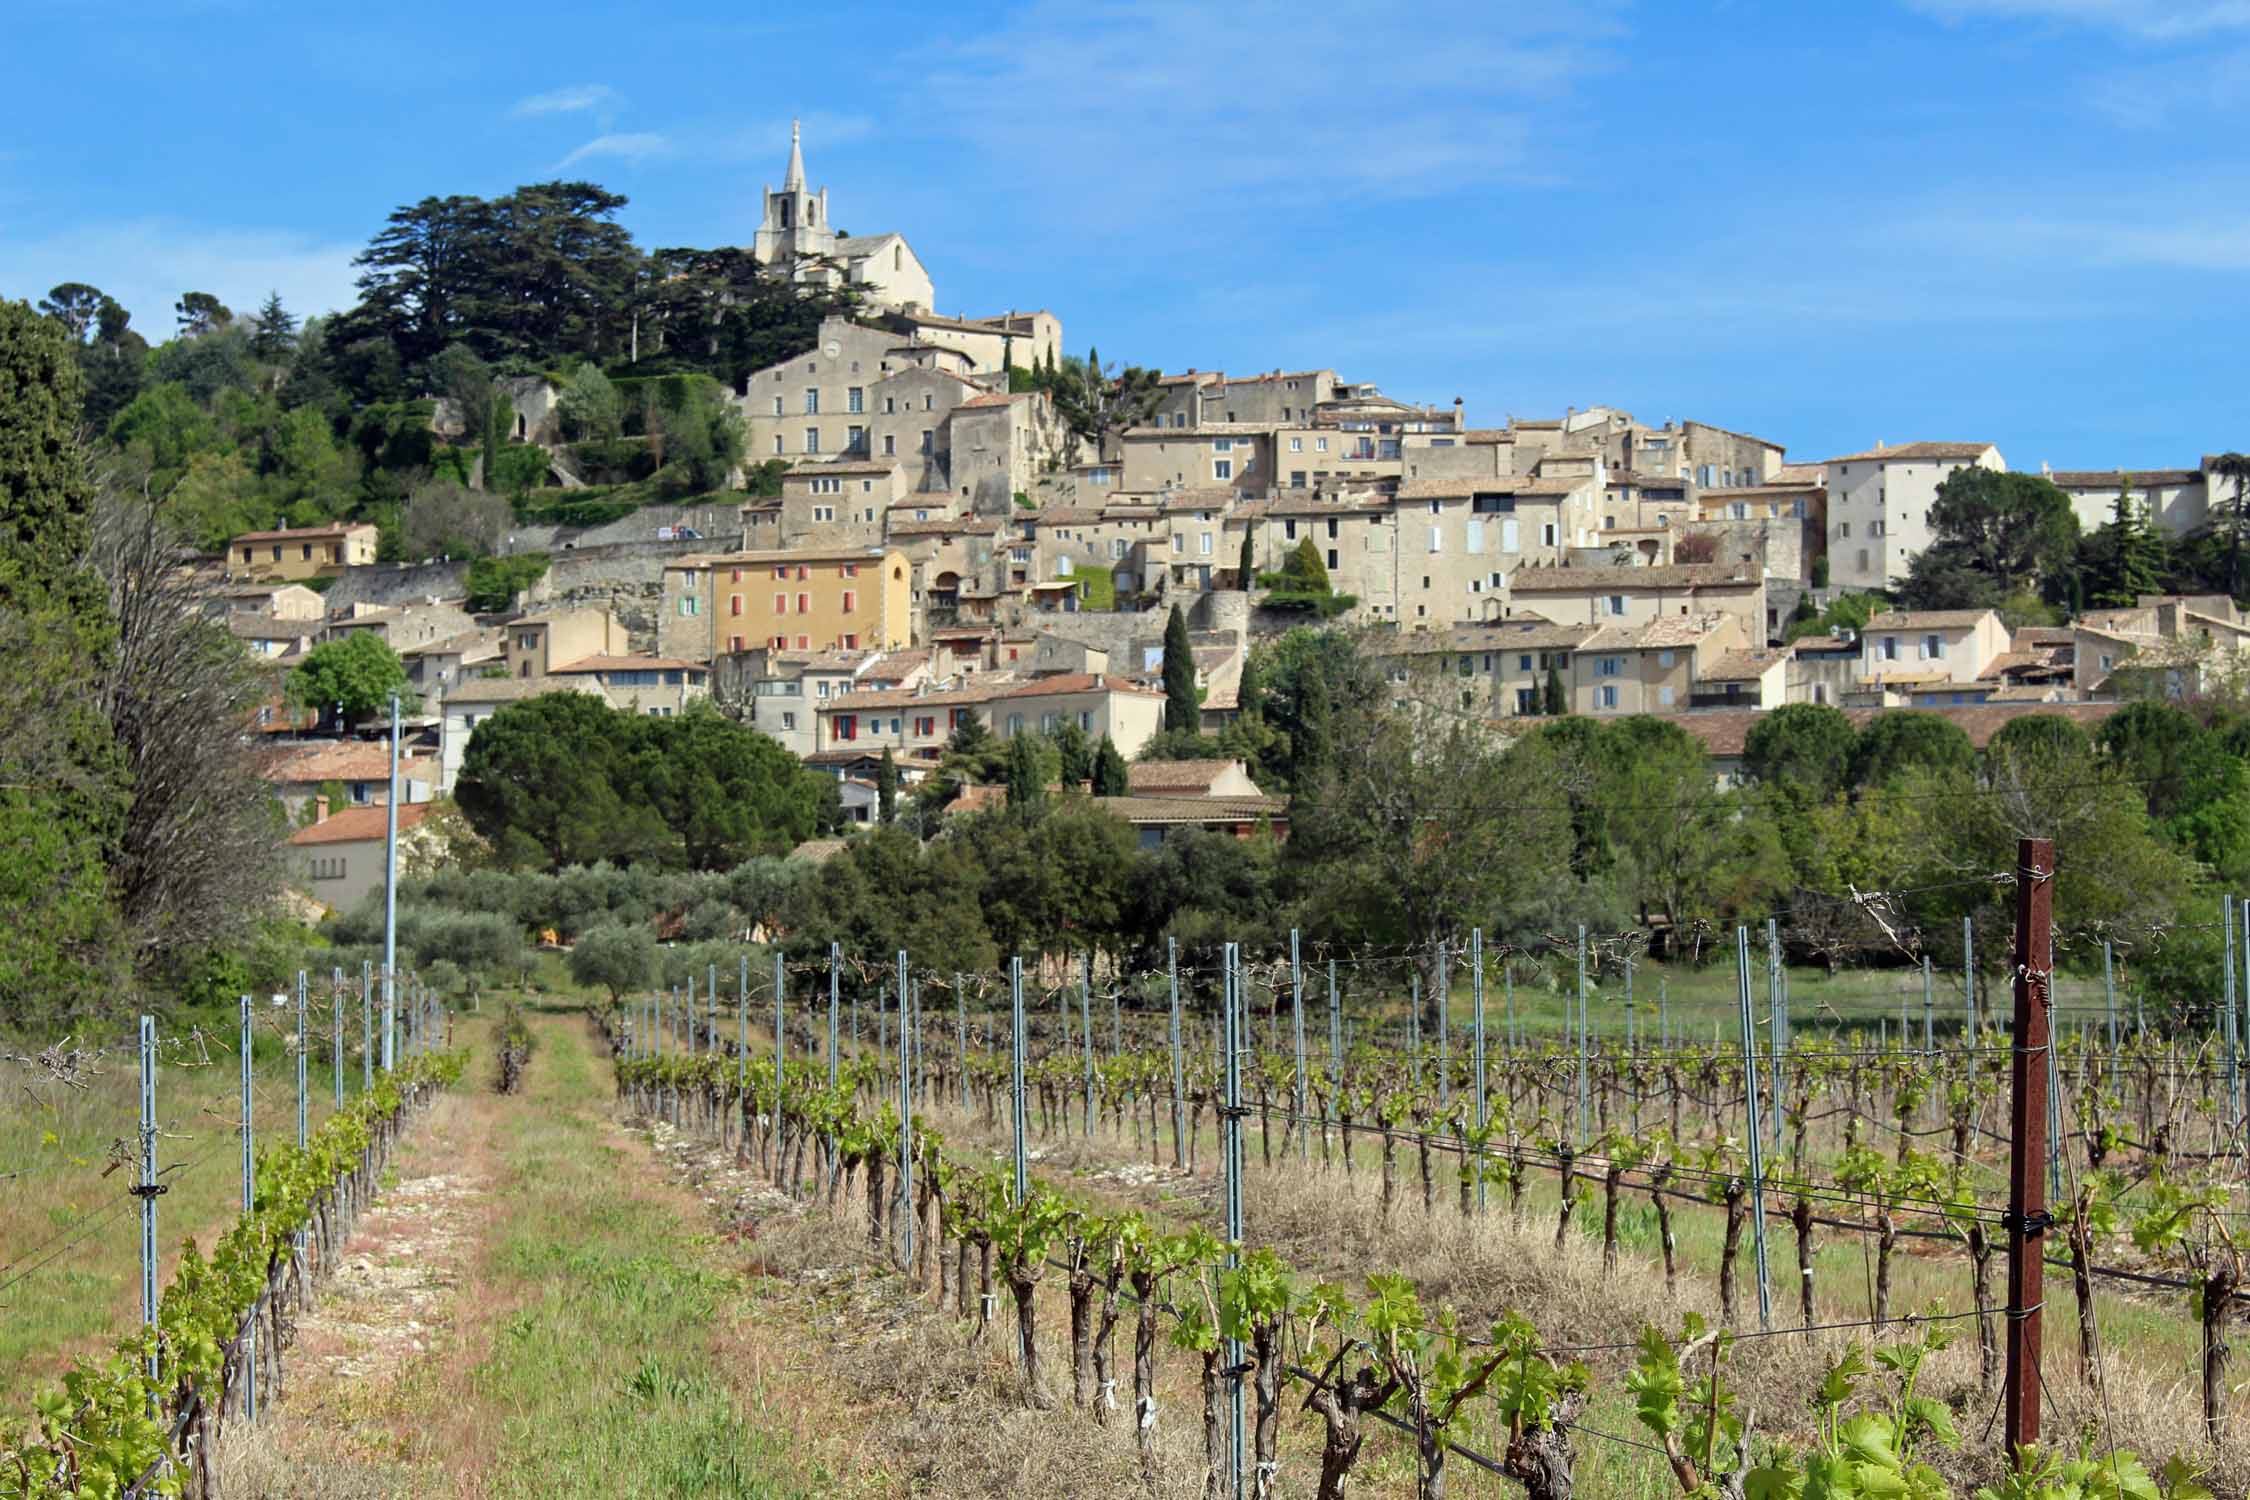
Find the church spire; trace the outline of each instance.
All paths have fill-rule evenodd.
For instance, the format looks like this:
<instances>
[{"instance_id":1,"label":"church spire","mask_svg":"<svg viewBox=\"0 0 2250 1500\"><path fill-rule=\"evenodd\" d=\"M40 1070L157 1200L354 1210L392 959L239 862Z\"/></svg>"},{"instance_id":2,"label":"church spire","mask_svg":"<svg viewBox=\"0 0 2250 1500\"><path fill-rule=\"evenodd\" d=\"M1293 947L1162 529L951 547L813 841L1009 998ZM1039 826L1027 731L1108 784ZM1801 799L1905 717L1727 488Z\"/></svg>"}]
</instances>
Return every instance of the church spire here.
<instances>
[{"instance_id":1,"label":"church spire","mask_svg":"<svg viewBox=\"0 0 2250 1500\"><path fill-rule=\"evenodd\" d=\"M792 120L792 145L783 188L784 192L803 192L806 185L801 147L801 134L799 122Z\"/></svg>"}]
</instances>

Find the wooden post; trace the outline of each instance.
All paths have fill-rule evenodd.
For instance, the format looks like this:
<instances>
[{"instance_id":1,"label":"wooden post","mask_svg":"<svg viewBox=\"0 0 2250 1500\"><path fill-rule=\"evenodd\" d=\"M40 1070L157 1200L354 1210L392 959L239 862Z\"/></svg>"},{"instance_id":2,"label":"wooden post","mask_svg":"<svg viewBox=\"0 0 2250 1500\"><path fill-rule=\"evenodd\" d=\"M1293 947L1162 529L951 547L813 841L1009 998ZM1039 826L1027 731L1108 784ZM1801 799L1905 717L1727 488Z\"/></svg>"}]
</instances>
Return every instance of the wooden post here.
<instances>
[{"instance_id":1,"label":"wooden post","mask_svg":"<svg viewBox=\"0 0 2250 1500\"><path fill-rule=\"evenodd\" d=\"M2049 1077L2047 1053L2052 999L2051 930L2054 859L2051 840L2023 839L2018 844L2014 969L2010 1183L2010 1207L2005 1221L2009 1242L2004 1441L2010 1455L2040 1439L2041 1306L2043 1299L2043 1239L2050 1222L2045 1199Z\"/></svg>"}]
</instances>

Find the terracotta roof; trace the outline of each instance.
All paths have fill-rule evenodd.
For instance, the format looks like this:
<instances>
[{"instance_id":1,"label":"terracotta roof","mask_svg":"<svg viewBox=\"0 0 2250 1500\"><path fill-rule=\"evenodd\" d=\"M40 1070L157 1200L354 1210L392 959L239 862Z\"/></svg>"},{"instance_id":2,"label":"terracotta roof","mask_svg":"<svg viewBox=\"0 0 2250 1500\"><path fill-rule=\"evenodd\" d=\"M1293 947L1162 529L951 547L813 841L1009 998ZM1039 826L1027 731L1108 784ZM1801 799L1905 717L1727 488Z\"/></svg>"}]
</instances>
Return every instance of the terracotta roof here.
<instances>
[{"instance_id":1,"label":"terracotta roof","mask_svg":"<svg viewBox=\"0 0 2250 1500\"><path fill-rule=\"evenodd\" d=\"M1288 799L1277 797L1133 797L1098 797L1091 799L1094 805L1130 823L1196 825L1215 823L1253 823L1263 818L1286 821L1288 810Z\"/></svg>"},{"instance_id":2,"label":"terracotta roof","mask_svg":"<svg viewBox=\"0 0 2250 1500\"><path fill-rule=\"evenodd\" d=\"M1227 380L1224 383L1230 386L1273 382L1292 379L1315 378L1322 374L1334 374L1332 370L1279 371Z\"/></svg>"},{"instance_id":3,"label":"terracotta roof","mask_svg":"<svg viewBox=\"0 0 2250 1500\"><path fill-rule=\"evenodd\" d=\"M2114 492L2120 476L2118 471L2054 471L2044 476L2061 488L2105 489ZM2126 471L2124 477L2135 488L2202 483L2203 476L2200 470L2154 470L2150 471Z\"/></svg>"},{"instance_id":4,"label":"terracotta roof","mask_svg":"<svg viewBox=\"0 0 2250 1500\"><path fill-rule=\"evenodd\" d=\"M386 743L354 742L323 745L279 754L265 765L260 774L266 781L283 784L315 784L327 781L379 781L388 779L391 751ZM427 780L434 774L429 760L402 755L399 764L401 779Z\"/></svg>"},{"instance_id":5,"label":"terracotta roof","mask_svg":"<svg viewBox=\"0 0 2250 1500\"><path fill-rule=\"evenodd\" d=\"M1704 613L1696 616L1662 616L1639 625L1617 625L1597 627L1598 634L1584 642L1580 648L1587 651L1622 650L1675 649L1694 645L1729 617Z\"/></svg>"},{"instance_id":6,"label":"terracotta roof","mask_svg":"<svg viewBox=\"0 0 2250 1500\"><path fill-rule=\"evenodd\" d=\"M1430 649L1460 652L1492 650L1574 650L1600 632L1601 626L1557 624L1536 616L1484 625L1460 626L1443 635L1426 632L1409 633L1404 641L1433 640Z\"/></svg>"},{"instance_id":7,"label":"terracotta roof","mask_svg":"<svg viewBox=\"0 0 2250 1500\"><path fill-rule=\"evenodd\" d=\"M1160 691L1129 680L1114 673L1082 673L1058 675L1040 678L1011 687L995 696L1013 698L1074 694L1106 690L1144 696L1163 696Z\"/></svg>"},{"instance_id":8,"label":"terracotta roof","mask_svg":"<svg viewBox=\"0 0 2250 1500\"><path fill-rule=\"evenodd\" d=\"M1511 592L1555 592L1572 593L1602 590L1626 590L1747 587L1762 583L1761 575L1743 564L1713 563L1644 567L1522 567L1507 575Z\"/></svg>"},{"instance_id":9,"label":"terracotta roof","mask_svg":"<svg viewBox=\"0 0 2250 1500\"><path fill-rule=\"evenodd\" d=\"M818 863L845 851L848 846L848 840L834 838L806 840L791 850L788 857L794 859L806 859Z\"/></svg>"},{"instance_id":10,"label":"terracotta roof","mask_svg":"<svg viewBox=\"0 0 2250 1500\"><path fill-rule=\"evenodd\" d=\"M226 616L226 629L237 638L256 640L303 640L319 633L324 626L320 620L278 620L268 616L237 613Z\"/></svg>"},{"instance_id":11,"label":"terracotta roof","mask_svg":"<svg viewBox=\"0 0 2250 1500\"><path fill-rule=\"evenodd\" d=\"M1787 484L1772 483L1753 486L1709 487L1700 490L1699 495L1703 500L1724 499L1749 499L1790 497L1824 493L1825 486L1804 482Z\"/></svg>"},{"instance_id":12,"label":"terracotta roof","mask_svg":"<svg viewBox=\"0 0 2250 1500\"><path fill-rule=\"evenodd\" d=\"M295 528L239 534L231 539L230 546L245 543L284 540L304 540L345 537L363 531L375 531L379 529L372 523L335 523L324 526Z\"/></svg>"},{"instance_id":13,"label":"terracotta roof","mask_svg":"<svg viewBox=\"0 0 2250 1500\"><path fill-rule=\"evenodd\" d=\"M884 549L878 546L853 548L812 548L752 550L733 553L687 555L666 563L667 569L696 570L719 566L762 566L778 564L861 563L882 559Z\"/></svg>"},{"instance_id":14,"label":"terracotta roof","mask_svg":"<svg viewBox=\"0 0 2250 1500\"><path fill-rule=\"evenodd\" d=\"M1965 730L1975 747L1982 749L2003 726L2030 712L2056 713L2089 730L2122 707L2117 703L1989 704L1975 705L1950 705L1902 710L1858 708L1841 710L1858 730L1879 714L1887 712L1935 713ZM1742 756L1749 732L1769 711L1742 709L1717 709L1664 716L1667 720L1703 741L1710 754L1726 759Z\"/></svg>"},{"instance_id":15,"label":"terracotta roof","mask_svg":"<svg viewBox=\"0 0 2250 1500\"><path fill-rule=\"evenodd\" d=\"M1033 393L990 393L976 397L960 403L956 410L986 409L1007 407L1017 400L1029 400Z\"/></svg>"},{"instance_id":16,"label":"terracotta roof","mask_svg":"<svg viewBox=\"0 0 2250 1500\"><path fill-rule=\"evenodd\" d=\"M1128 766L1128 784L1135 794L1190 791L1205 792L1222 776L1241 765L1239 761L1219 759L1137 762Z\"/></svg>"},{"instance_id":17,"label":"terracotta roof","mask_svg":"<svg viewBox=\"0 0 2250 1500\"><path fill-rule=\"evenodd\" d=\"M1723 653L1695 673L1698 680L1715 682L1746 681L1758 680L1775 665L1788 659L1788 652L1776 650L1737 650Z\"/></svg>"},{"instance_id":18,"label":"terracotta roof","mask_svg":"<svg viewBox=\"0 0 2250 1500\"><path fill-rule=\"evenodd\" d=\"M596 654L550 669L549 676L633 670L684 670L709 671L708 663L683 659L636 655L612 655Z\"/></svg>"},{"instance_id":19,"label":"terracotta roof","mask_svg":"<svg viewBox=\"0 0 2250 1500\"><path fill-rule=\"evenodd\" d=\"M371 807L355 807L334 813L326 819L296 831L288 841L295 846L323 845L344 842L380 842L388 839L389 806ZM420 823L430 812L432 803L400 803L397 808L398 831L404 833Z\"/></svg>"},{"instance_id":20,"label":"terracotta roof","mask_svg":"<svg viewBox=\"0 0 2250 1500\"><path fill-rule=\"evenodd\" d=\"M1476 445L1512 444L1513 439L1508 429L1494 429L1470 428L1463 431L1460 435L1466 443Z\"/></svg>"},{"instance_id":21,"label":"terracotta roof","mask_svg":"<svg viewBox=\"0 0 2250 1500\"><path fill-rule=\"evenodd\" d=\"M1935 461L1974 461L1992 448L1990 443L1923 441L1884 447L1829 459L1824 462L1829 465L1854 462Z\"/></svg>"},{"instance_id":22,"label":"terracotta roof","mask_svg":"<svg viewBox=\"0 0 2250 1500\"><path fill-rule=\"evenodd\" d=\"M896 463L861 460L847 461L815 461L801 462L785 472L784 478L804 476L823 476L843 474L863 474L890 475L899 467Z\"/></svg>"},{"instance_id":23,"label":"terracotta roof","mask_svg":"<svg viewBox=\"0 0 2250 1500\"><path fill-rule=\"evenodd\" d=\"M550 680L500 677L488 678L469 678L453 686L444 694L444 705L449 708L456 704L475 705L522 701L553 692L585 691L604 697L598 684L593 682L559 684Z\"/></svg>"},{"instance_id":24,"label":"terracotta roof","mask_svg":"<svg viewBox=\"0 0 2250 1500\"><path fill-rule=\"evenodd\" d=\"M1398 486L1397 499L1404 500L1461 497L1488 494L1497 495L1566 496L1594 483L1590 475L1580 476L1509 476L1458 479L1448 478L1405 481Z\"/></svg>"},{"instance_id":25,"label":"terracotta roof","mask_svg":"<svg viewBox=\"0 0 2250 1500\"><path fill-rule=\"evenodd\" d=\"M891 651L869 664L863 676L882 680L893 674L903 675L929 664L932 653L927 649Z\"/></svg>"},{"instance_id":26,"label":"terracotta roof","mask_svg":"<svg viewBox=\"0 0 2250 1500\"><path fill-rule=\"evenodd\" d=\"M946 804L946 812L970 813L986 811L1006 805L1007 787L1001 784L965 784L958 789L953 799Z\"/></svg>"},{"instance_id":27,"label":"terracotta roof","mask_svg":"<svg viewBox=\"0 0 2250 1500\"><path fill-rule=\"evenodd\" d=\"M1773 485L1796 485L1800 484L1825 487L1826 468L1824 464L1812 463L1784 464L1778 468L1769 483Z\"/></svg>"},{"instance_id":28,"label":"terracotta roof","mask_svg":"<svg viewBox=\"0 0 2250 1500\"><path fill-rule=\"evenodd\" d=\"M1971 627L1995 612L1987 609L1975 610L1925 611L1888 612L1871 617L1862 631L1862 635L1887 630L1936 629Z\"/></svg>"},{"instance_id":29,"label":"terracotta roof","mask_svg":"<svg viewBox=\"0 0 2250 1500\"><path fill-rule=\"evenodd\" d=\"M914 688L858 690L839 695L816 705L816 713L889 709L919 705L958 706L983 704L1003 695L1006 690L1016 685L1015 679L991 675L954 688Z\"/></svg>"}]
</instances>

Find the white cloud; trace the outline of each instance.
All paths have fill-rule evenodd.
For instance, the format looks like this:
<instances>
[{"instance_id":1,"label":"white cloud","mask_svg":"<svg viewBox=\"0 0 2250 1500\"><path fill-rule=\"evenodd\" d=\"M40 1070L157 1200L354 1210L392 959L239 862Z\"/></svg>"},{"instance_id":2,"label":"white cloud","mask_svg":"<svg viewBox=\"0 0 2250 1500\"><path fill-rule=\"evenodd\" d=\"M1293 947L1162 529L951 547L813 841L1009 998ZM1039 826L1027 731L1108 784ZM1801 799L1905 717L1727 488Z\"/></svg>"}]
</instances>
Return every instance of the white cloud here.
<instances>
[{"instance_id":1,"label":"white cloud","mask_svg":"<svg viewBox=\"0 0 2250 1500\"><path fill-rule=\"evenodd\" d=\"M37 299L53 285L74 280L97 285L131 311L134 328L155 343L170 334L174 326L173 303L187 290L209 291L238 313L253 311L273 289L299 317L342 310L356 303L356 272L351 263L361 246L323 242L302 232L254 227L204 227L154 219L87 226L39 239L0 239L0 294Z\"/></svg>"},{"instance_id":2,"label":"white cloud","mask_svg":"<svg viewBox=\"0 0 2250 1500\"><path fill-rule=\"evenodd\" d=\"M1912 8L1948 21L1987 19L2037 21L2115 31L2154 42L2177 41L2226 31L2250 29L2250 0L1907 0Z\"/></svg>"},{"instance_id":3,"label":"white cloud","mask_svg":"<svg viewBox=\"0 0 2250 1500\"><path fill-rule=\"evenodd\" d=\"M672 142L668 136L656 132L621 132L597 136L568 153L557 165L557 171L587 160L607 158L635 163L671 154Z\"/></svg>"},{"instance_id":4,"label":"white cloud","mask_svg":"<svg viewBox=\"0 0 2250 1500\"><path fill-rule=\"evenodd\" d=\"M1036 0L931 62L925 119L958 135L982 159L991 186L1053 202L1052 212L1094 228L1170 241L1241 229L1244 215L1287 201L1306 228L1388 199L1442 195L1563 175L1572 89L1598 70L1621 31L1606 7L1538 0L1504 9L1449 0L1401 22L1367 12L1249 0L1223 8L1179 0L1145 4Z\"/></svg>"},{"instance_id":5,"label":"white cloud","mask_svg":"<svg viewBox=\"0 0 2250 1500\"><path fill-rule=\"evenodd\" d=\"M624 101L612 87L601 84L584 84L564 87L520 99L509 109L509 116L518 118L595 110L611 115Z\"/></svg>"}]
</instances>

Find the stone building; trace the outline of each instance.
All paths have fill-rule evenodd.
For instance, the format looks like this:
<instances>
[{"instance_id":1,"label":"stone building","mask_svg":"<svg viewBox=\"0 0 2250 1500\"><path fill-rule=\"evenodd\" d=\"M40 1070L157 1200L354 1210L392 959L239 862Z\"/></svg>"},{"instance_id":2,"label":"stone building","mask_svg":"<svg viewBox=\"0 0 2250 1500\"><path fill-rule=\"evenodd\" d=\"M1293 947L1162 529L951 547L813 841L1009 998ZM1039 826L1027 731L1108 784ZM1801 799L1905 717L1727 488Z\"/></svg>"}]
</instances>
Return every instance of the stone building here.
<instances>
[{"instance_id":1,"label":"stone building","mask_svg":"<svg viewBox=\"0 0 2250 1500\"><path fill-rule=\"evenodd\" d=\"M1997 448L1986 442L1924 442L1872 449L1827 461L1827 547L1832 585L1846 589L1887 589L1905 578L1912 557L1929 546L1934 536L1928 519L1942 482L1971 465L2003 471L2005 464Z\"/></svg>"},{"instance_id":2,"label":"stone building","mask_svg":"<svg viewBox=\"0 0 2250 1500\"><path fill-rule=\"evenodd\" d=\"M702 663L761 644L784 650L889 649L910 644L912 635L911 587L906 558L898 550L804 548L681 558L665 567L657 652L664 656Z\"/></svg>"},{"instance_id":3,"label":"stone building","mask_svg":"<svg viewBox=\"0 0 2250 1500\"><path fill-rule=\"evenodd\" d=\"M760 265L784 267L795 281L856 290L869 304L910 310L928 308L935 303L929 274L901 234L839 235L831 222L826 187L815 193L807 188L799 126L793 122L791 149L781 190L765 189L763 222L754 239L753 254Z\"/></svg>"}]
</instances>

